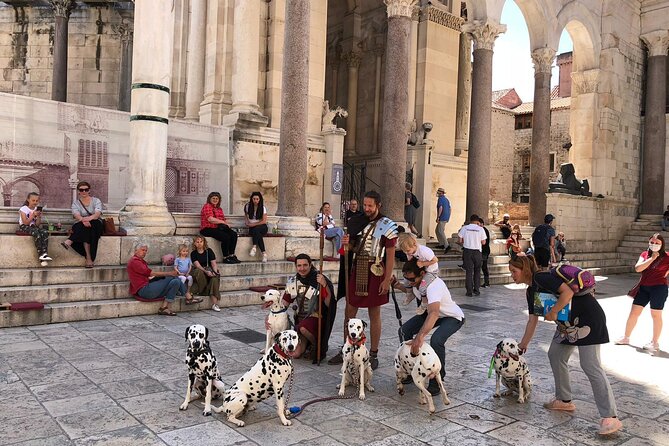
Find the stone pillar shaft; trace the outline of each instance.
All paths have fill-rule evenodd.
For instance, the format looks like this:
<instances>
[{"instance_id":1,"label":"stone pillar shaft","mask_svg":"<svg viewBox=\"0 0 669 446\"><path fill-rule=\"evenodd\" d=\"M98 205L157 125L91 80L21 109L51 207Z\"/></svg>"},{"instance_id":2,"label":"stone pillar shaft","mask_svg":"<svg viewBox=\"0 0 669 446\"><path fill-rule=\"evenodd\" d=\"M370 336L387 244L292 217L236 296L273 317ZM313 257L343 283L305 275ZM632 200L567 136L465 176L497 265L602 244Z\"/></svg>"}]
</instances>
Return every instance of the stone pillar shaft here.
<instances>
[{"instance_id":1,"label":"stone pillar shaft","mask_svg":"<svg viewBox=\"0 0 669 446\"><path fill-rule=\"evenodd\" d=\"M382 65L382 60L384 49L382 46L375 48L375 86L374 101L372 147L374 154L379 153L379 121L380 117L381 95Z\"/></svg>"},{"instance_id":2,"label":"stone pillar shaft","mask_svg":"<svg viewBox=\"0 0 669 446\"><path fill-rule=\"evenodd\" d=\"M356 139L357 117L358 80L358 70L361 59L359 53L352 51L343 56L348 68L348 85L347 106L348 116L346 119L346 133L344 141L345 151L347 155L352 155L356 153Z\"/></svg>"},{"instance_id":3,"label":"stone pillar shaft","mask_svg":"<svg viewBox=\"0 0 669 446\"><path fill-rule=\"evenodd\" d=\"M307 147L308 99L309 73L305 67L309 67L310 0L287 0L285 10L284 52L282 74L280 141L278 205L277 216L305 216L305 188L308 156Z\"/></svg>"},{"instance_id":4,"label":"stone pillar shaft","mask_svg":"<svg viewBox=\"0 0 669 446\"><path fill-rule=\"evenodd\" d=\"M460 36L460 42L458 72L458 83L456 113L455 146L455 152L456 156L468 150L470 118L471 86L472 81L471 38L467 33L462 32Z\"/></svg>"},{"instance_id":5,"label":"stone pillar shaft","mask_svg":"<svg viewBox=\"0 0 669 446\"><path fill-rule=\"evenodd\" d=\"M122 25L118 26L117 31L120 35L121 39L121 56L119 82L119 89L118 110L130 112L131 95L132 73L133 34L131 17L124 18Z\"/></svg>"},{"instance_id":6,"label":"stone pillar shaft","mask_svg":"<svg viewBox=\"0 0 669 446\"><path fill-rule=\"evenodd\" d=\"M258 54L260 39L260 0L235 0L234 14L233 49L232 98L232 107L231 112L242 112L259 114L258 97L259 62Z\"/></svg>"},{"instance_id":7,"label":"stone pillar shaft","mask_svg":"<svg viewBox=\"0 0 669 446\"><path fill-rule=\"evenodd\" d=\"M188 38L187 69L186 82L187 82L185 104L186 108L185 113L185 119L195 121L199 121L200 104L202 103L204 94L204 69L205 55L206 19L207 12L206 1L191 1L190 4L191 9L190 14Z\"/></svg>"},{"instance_id":8,"label":"stone pillar shaft","mask_svg":"<svg viewBox=\"0 0 669 446\"><path fill-rule=\"evenodd\" d=\"M643 143L642 186L641 213L646 214L662 214L664 209L665 166L666 136L666 119L665 115L666 105L667 52L669 44L669 33L665 31L658 31L640 36L648 48L647 81Z\"/></svg>"},{"instance_id":9,"label":"stone pillar shaft","mask_svg":"<svg viewBox=\"0 0 669 446\"><path fill-rule=\"evenodd\" d=\"M533 51L532 56L535 66L535 81L533 114L530 177L529 224L535 226L543 223L546 212L546 194L549 182L550 154L550 129L551 113L550 108L551 70L555 52L549 48L543 48Z\"/></svg>"},{"instance_id":10,"label":"stone pillar shaft","mask_svg":"<svg viewBox=\"0 0 669 446\"><path fill-rule=\"evenodd\" d=\"M172 73L172 58L174 23L174 9L164 7L164 0L135 0L135 40L133 60L129 163L130 190L122 215L122 222L131 235L172 235L175 227L174 219L168 211L165 199L165 176L167 149L168 118L170 95L169 87Z\"/></svg>"},{"instance_id":11,"label":"stone pillar shaft","mask_svg":"<svg viewBox=\"0 0 669 446\"><path fill-rule=\"evenodd\" d=\"M52 100L63 102L67 102L67 73L68 51L68 27L70 14L75 5L73 0L49 0L54 10L55 26L54 32L53 55L52 94Z\"/></svg>"},{"instance_id":12,"label":"stone pillar shaft","mask_svg":"<svg viewBox=\"0 0 669 446\"><path fill-rule=\"evenodd\" d=\"M408 96L407 87L409 80L409 52L411 28L411 17L416 0L383 0L387 6L388 21L385 74L385 82L381 144L381 160L383 176L382 187L382 212L395 221L404 221L404 185L406 181L407 138L408 124L407 112L408 108Z\"/></svg>"}]
</instances>

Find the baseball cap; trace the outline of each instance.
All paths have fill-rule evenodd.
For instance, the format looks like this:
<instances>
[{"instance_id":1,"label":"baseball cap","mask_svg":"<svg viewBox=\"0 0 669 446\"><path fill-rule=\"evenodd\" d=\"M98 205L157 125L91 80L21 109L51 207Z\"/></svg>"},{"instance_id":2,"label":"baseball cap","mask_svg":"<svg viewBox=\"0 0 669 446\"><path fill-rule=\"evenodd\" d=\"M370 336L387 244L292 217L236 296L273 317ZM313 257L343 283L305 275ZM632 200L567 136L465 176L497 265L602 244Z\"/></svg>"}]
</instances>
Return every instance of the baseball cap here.
<instances>
[{"instance_id":1,"label":"baseball cap","mask_svg":"<svg viewBox=\"0 0 669 446\"><path fill-rule=\"evenodd\" d=\"M547 214L544 219L544 222L547 224L551 223L555 218L552 214Z\"/></svg>"}]
</instances>

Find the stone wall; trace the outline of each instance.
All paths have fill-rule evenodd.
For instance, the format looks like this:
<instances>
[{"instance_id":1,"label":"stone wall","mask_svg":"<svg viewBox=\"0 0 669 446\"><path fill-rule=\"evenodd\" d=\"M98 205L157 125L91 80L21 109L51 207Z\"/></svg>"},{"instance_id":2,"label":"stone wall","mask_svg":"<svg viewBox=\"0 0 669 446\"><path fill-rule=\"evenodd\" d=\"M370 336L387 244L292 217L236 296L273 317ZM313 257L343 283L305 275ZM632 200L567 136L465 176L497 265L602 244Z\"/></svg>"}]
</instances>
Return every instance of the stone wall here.
<instances>
[{"instance_id":1,"label":"stone wall","mask_svg":"<svg viewBox=\"0 0 669 446\"><path fill-rule=\"evenodd\" d=\"M121 42L120 37L114 30L115 26L121 23L121 18L117 11L103 5L74 9L70 17L68 39L68 102L116 109L118 102ZM39 98L50 99L53 61L54 17L51 7L32 7L0 6L0 65L2 76L0 80L0 91Z\"/></svg>"},{"instance_id":2,"label":"stone wall","mask_svg":"<svg viewBox=\"0 0 669 446\"><path fill-rule=\"evenodd\" d=\"M492 117L491 132L493 136L491 144L491 155L490 196L490 201L498 201L507 202L512 200L512 190L515 160L514 157L514 125L515 117L513 112L493 107L492 112Z\"/></svg>"}]
</instances>

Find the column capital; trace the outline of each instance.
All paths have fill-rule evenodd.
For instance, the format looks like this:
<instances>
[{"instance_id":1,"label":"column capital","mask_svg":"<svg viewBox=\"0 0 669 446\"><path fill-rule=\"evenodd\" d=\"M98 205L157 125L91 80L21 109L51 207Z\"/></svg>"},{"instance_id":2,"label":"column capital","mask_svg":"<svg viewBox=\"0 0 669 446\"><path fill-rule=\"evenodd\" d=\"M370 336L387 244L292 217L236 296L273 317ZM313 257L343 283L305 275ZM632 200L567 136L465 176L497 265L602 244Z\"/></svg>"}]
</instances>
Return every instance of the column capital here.
<instances>
[{"instance_id":1,"label":"column capital","mask_svg":"<svg viewBox=\"0 0 669 446\"><path fill-rule=\"evenodd\" d=\"M341 55L342 60L346 62L347 66L350 68L358 68L361 62L362 57L360 53L355 51L351 51Z\"/></svg>"},{"instance_id":2,"label":"column capital","mask_svg":"<svg viewBox=\"0 0 669 446\"><path fill-rule=\"evenodd\" d=\"M385 52L385 46L381 45L376 45L378 46L375 46L374 50L373 50L376 57L382 57Z\"/></svg>"},{"instance_id":3,"label":"column capital","mask_svg":"<svg viewBox=\"0 0 669 446\"><path fill-rule=\"evenodd\" d=\"M669 48L669 31L665 30L658 30L651 32L647 33L640 36L641 40L645 43L648 48L649 52L649 57L656 56L666 56Z\"/></svg>"},{"instance_id":4,"label":"column capital","mask_svg":"<svg viewBox=\"0 0 669 446\"><path fill-rule=\"evenodd\" d=\"M477 20L466 22L462 25L462 31L471 35L474 42L474 49L485 49L492 50L493 48L495 39L502 33L506 31L506 25L500 24L490 20L483 21Z\"/></svg>"},{"instance_id":5,"label":"column capital","mask_svg":"<svg viewBox=\"0 0 669 446\"><path fill-rule=\"evenodd\" d=\"M571 72L572 83L572 87L575 93L580 94L591 93L595 93L599 81L600 71L599 69L593 69L579 72Z\"/></svg>"},{"instance_id":6,"label":"column capital","mask_svg":"<svg viewBox=\"0 0 669 446\"><path fill-rule=\"evenodd\" d=\"M57 16L68 18L72 10L75 6L74 0L48 0L54 11L54 15Z\"/></svg>"},{"instance_id":7,"label":"column capital","mask_svg":"<svg viewBox=\"0 0 669 446\"><path fill-rule=\"evenodd\" d=\"M387 6L387 10L388 18L395 17L395 16L402 17L407 17L411 19L413 17L414 9L417 0L384 0L385 5Z\"/></svg>"},{"instance_id":8,"label":"column capital","mask_svg":"<svg viewBox=\"0 0 669 446\"><path fill-rule=\"evenodd\" d=\"M112 24L112 30L119 35L122 42L125 43L132 41L133 33L133 24L124 20L119 24Z\"/></svg>"},{"instance_id":9,"label":"column capital","mask_svg":"<svg viewBox=\"0 0 669 446\"><path fill-rule=\"evenodd\" d=\"M531 57L534 64L535 74L542 73L551 73L553 62L555 58L556 52L552 49L547 47L535 49L531 54Z\"/></svg>"}]
</instances>

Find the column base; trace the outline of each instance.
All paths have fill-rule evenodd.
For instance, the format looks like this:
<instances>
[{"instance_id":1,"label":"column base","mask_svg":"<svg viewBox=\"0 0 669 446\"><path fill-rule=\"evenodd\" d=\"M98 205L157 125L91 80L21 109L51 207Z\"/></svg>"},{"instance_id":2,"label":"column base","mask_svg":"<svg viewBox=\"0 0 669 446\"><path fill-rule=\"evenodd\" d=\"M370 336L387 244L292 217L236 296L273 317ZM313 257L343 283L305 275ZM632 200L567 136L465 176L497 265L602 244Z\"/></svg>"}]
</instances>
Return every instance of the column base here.
<instances>
[{"instance_id":1,"label":"column base","mask_svg":"<svg viewBox=\"0 0 669 446\"><path fill-rule=\"evenodd\" d=\"M278 216L277 228L279 233L288 237L312 237L316 238L319 237L319 233L315 229L313 219L309 217L302 217Z\"/></svg>"},{"instance_id":2,"label":"column base","mask_svg":"<svg viewBox=\"0 0 669 446\"><path fill-rule=\"evenodd\" d=\"M267 127L269 123L269 118L259 113L232 111L223 117L222 121L222 125L228 127L236 126L243 127Z\"/></svg>"},{"instance_id":3,"label":"column base","mask_svg":"<svg viewBox=\"0 0 669 446\"><path fill-rule=\"evenodd\" d=\"M128 235L174 235L176 227L176 223L172 215L168 210L166 206L150 205L126 205L119 213L119 220L123 228L127 231Z\"/></svg>"}]
</instances>

